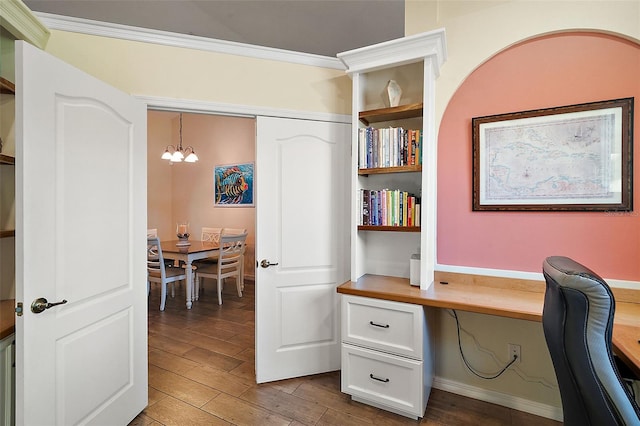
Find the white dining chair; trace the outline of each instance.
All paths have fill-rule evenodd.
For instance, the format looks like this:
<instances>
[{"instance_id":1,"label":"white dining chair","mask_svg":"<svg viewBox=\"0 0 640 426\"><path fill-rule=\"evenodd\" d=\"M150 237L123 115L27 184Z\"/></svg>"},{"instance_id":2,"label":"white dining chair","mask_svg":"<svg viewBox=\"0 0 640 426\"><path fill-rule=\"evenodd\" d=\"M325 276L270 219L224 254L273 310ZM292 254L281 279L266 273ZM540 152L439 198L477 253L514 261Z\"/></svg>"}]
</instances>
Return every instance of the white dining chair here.
<instances>
[{"instance_id":1,"label":"white dining chair","mask_svg":"<svg viewBox=\"0 0 640 426\"><path fill-rule=\"evenodd\" d=\"M201 231L201 241L206 242L217 244L219 243L221 233L223 232L223 228L215 227L203 227ZM197 268L202 268L217 263L218 257L214 256L215 257L208 257L204 259L197 260L192 263L194 274ZM194 299L199 301L200 289L201 291L198 281L194 279Z\"/></svg>"},{"instance_id":2,"label":"white dining chair","mask_svg":"<svg viewBox=\"0 0 640 426\"><path fill-rule=\"evenodd\" d=\"M234 235L249 234L246 228L241 229L239 228L224 228L222 233L226 235ZM245 266L245 262L246 242L243 250L241 262L241 269L240 278L241 288L244 289L244 280Z\"/></svg>"},{"instance_id":3,"label":"white dining chair","mask_svg":"<svg viewBox=\"0 0 640 426\"><path fill-rule=\"evenodd\" d=\"M222 305L222 289L224 282L224 278L235 277L238 296L242 297L241 277L242 263L247 233L236 235L228 235L222 234L220 238L220 249L218 252L218 260L216 264L207 265L197 269L196 274L196 287L200 288L200 281L204 278L211 278L217 280L218 303Z\"/></svg>"},{"instance_id":4,"label":"white dining chair","mask_svg":"<svg viewBox=\"0 0 640 426\"><path fill-rule=\"evenodd\" d=\"M209 243L218 244L220 240L221 235L224 230L223 228L219 228L203 227L201 233L201 241ZM217 262L217 256L213 257L207 257L207 258L195 261L193 263L196 267L199 265L203 265L215 263Z\"/></svg>"},{"instance_id":5,"label":"white dining chair","mask_svg":"<svg viewBox=\"0 0 640 426\"><path fill-rule=\"evenodd\" d=\"M221 233L223 232L223 228L217 227L203 227L201 231L201 240L205 242L219 243Z\"/></svg>"},{"instance_id":6,"label":"white dining chair","mask_svg":"<svg viewBox=\"0 0 640 426\"><path fill-rule=\"evenodd\" d=\"M166 302L167 288L168 283L172 285L172 297L175 297L175 290L174 283L182 280L186 281L186 274L183 268L170 267L165 264L165 260L163 256L160 240L156 237L148 237L147 250L147 289L149 295L151 282L158 283L161 285L161 296L160 311L164 311Z\"/></svg>"}]
</instances>

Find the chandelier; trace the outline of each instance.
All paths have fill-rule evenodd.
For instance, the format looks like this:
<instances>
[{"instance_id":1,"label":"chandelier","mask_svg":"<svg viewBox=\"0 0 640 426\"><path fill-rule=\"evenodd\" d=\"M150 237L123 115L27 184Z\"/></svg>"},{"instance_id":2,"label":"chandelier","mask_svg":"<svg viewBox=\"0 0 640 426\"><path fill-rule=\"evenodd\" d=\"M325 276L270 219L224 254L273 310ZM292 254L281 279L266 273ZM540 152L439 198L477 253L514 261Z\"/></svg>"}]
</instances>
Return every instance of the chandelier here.
<instances>
[{"instance_id":1,"label":"chandelier","mask_svg":"<svg viewBox=\"0 0 640 426\"><path fill-rule=\"evenodd\" d=\"M172 145L168 145L165 150L161 157L161 159L169 160L171 163L180 162L184 161L185 162L193 163L198 161L198 157L195 152L194 148L190 145L183 149L182 142L182 113L180 113L179 118L179 144L176 148Z\"/></svg>"}]
</instances>

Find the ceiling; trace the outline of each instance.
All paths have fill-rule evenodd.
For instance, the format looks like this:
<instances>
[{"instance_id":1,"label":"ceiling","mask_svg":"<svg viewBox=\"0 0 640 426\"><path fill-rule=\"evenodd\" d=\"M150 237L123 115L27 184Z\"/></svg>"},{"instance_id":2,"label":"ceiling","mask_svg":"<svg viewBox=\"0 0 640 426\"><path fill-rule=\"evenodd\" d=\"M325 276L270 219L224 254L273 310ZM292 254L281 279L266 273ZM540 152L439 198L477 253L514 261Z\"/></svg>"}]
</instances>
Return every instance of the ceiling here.
<instances>
[{"instance_id":1,"label":"ceiling","mask_svg":"<svg viewBox=\"0 0 640 426\"><path fill-rule=\"evenodd\" d=\"M32 11L41 12L192 35L333 57L338 53L404 36L404 0L22 0Z\"/></svg>"}]
</instances>

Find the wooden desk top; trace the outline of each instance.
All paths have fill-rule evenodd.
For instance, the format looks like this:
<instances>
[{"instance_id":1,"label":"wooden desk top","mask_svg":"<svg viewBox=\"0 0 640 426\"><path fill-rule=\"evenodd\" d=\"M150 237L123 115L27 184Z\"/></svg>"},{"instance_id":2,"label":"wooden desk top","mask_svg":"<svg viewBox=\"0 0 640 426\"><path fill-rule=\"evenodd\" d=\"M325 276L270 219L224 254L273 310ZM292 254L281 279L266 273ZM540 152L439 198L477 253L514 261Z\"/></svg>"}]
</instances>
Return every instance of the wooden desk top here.
<instances>
[{"instance_id":1,"label":"wooden desk top","mask_svg":"<svg viewBox=\"0 0 640 426\"><path fill-rule=\"evenodd\" d=\"M539 281L508 279L448 273L436 273L436 280L428 290L422 290L418 287L410 286L407 279L383 276L365 275L356 282L348 281L337 288L338 293L409 303L448 309L453 309L525 320L542 322L545 284ZM619 301L616 294L616 309L612 342L615 351L640 377L640 303L625 302ZM448 284L440 284L441 280Z\"/></svg>"},{"instance_id":2,"label":"wooden desk top","mask_svg":"<svg viewBox=\"0 0 640 426\"><path fill-rule=\"evenodd\" d=\"M0 340L14 333L15 331L15 299L7 299L5 300L0 300Z\"/></svg>"}]
</instances>

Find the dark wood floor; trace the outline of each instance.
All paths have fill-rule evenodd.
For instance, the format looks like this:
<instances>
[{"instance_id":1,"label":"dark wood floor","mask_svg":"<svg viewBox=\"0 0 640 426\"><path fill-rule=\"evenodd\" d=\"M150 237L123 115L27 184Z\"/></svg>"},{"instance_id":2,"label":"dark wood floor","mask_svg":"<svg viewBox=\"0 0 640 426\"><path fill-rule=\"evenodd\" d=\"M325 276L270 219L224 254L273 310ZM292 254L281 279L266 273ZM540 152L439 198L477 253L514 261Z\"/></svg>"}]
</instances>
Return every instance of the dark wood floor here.
<instances>
[{"instance_id":1,"label":"dark wood floor","mask_svg":"<svg viewBox=\"0 0 640 426\"><path fill-rule=\"evenodd\" d=\"M425 416L421 421L416 421L359 403L351 401L348 395L340 393L340 372L334 372L259 385L255 384L254 361L254 320L254 283L247 281L243 298L238 299L232 279L225 288L222 306L218 306L212 280L205 285L206 290L190 311L185 309L184 291L177 289L175 299L168 298L165 312L159 312L159 288L152 288L149 304L149 405L130 425L371 425L501 425L535 426L556 425L560 423L507 408L434 389L431 394Z\"/></svg>"}]
</instances>

